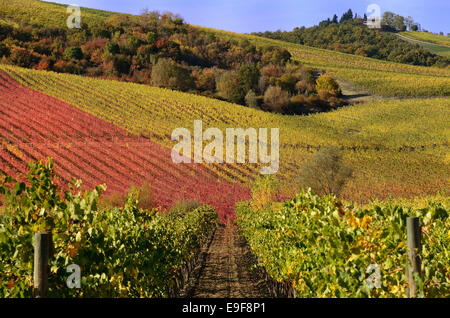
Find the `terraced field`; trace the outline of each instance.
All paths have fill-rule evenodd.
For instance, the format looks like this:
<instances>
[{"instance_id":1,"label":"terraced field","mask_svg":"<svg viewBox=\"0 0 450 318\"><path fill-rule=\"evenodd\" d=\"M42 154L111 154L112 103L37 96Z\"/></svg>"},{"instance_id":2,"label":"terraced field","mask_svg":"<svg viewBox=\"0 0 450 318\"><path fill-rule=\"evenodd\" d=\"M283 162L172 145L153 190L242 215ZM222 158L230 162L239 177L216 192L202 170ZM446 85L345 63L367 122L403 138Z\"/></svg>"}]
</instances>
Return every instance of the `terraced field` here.
<instances>
[{"instance_id":1,"label":"terraced field","mask_svg":"<svg viewBox=\"0 0 450 318\"><path fill-rule=\"evenodd\" d=\"M409 197L426 195L448 187L450 178L448 148L450 130L446 121L450 114L450 98L417 99L378 101L343 108L332 112L306 116L285 116L267 113L241 106L189 94L142 85L89 78L72 75L38 71L3 65L1 69L10 76L24 85L54 97L135 134L146 136L164 146L172 147L174 143L170 138L172 130L179 127L186 127L192 131L194 119L203 119L203 130L215 126L223 131L227 128L280 127L280 169L277 175L282 181L284 192L289 193L297 190L295 181L304 162L314 152L326 145L335 145L343 149L345 160L354 167L355 175L343 192L346 198L358 201L376 197L383 198L390 196ZM209 173L231 182L238 182L248 186L259 172L258 165L204 165Z\"/></svg>"},{"instance_id":2,"label":"terraced field","mask_svg":"<svg viewBox=\"0 0 450 318\"><path fill-rule=\"evenodd\" d=\"M50 156L54 159L59 185L66 186L72 177L82 179L84 188L92 189L95 185L107 183L107 192L125 192L133 185L139 186L149 184L157 204L168 209L174 202L184 199L195 199L216 206L223 220L233 214L234 205L236 201L248 198L249 190L239 185L217 180L218 176L197 164L181 166L172 163L170 150L153 142L147 138L134 135L66 103L25 87L12 80L3 73L0 73L0 173L21 176L26 170L26 163L32 160L39 160Z\"/></svg>"}]
</instances>

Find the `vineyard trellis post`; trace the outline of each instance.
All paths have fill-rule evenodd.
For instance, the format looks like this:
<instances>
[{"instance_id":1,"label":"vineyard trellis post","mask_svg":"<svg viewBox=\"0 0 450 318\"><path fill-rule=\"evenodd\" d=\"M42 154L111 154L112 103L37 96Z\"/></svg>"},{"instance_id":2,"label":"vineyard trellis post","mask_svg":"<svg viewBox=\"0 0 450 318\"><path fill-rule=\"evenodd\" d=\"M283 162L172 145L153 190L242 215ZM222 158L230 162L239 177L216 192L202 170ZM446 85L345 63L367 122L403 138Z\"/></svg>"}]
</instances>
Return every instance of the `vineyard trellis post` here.
<instances>
[{"instance_id":1,"label":"vineyard trellis post","mask_svg":"<svg viewBox=\"0 0 450 318\"><path fill-rule=\"evenodd\" d=\"M406 290L406 296L410 298L416 297L417 289L416 283L414 277L415 275L420 274L421 267L421 263L420 256L418 255L421 245L421 229L420 222L418 217L407 217L407 257L406 274L406 278L408 286Z\"/></svg>"},{"instance_id":2,"label":"vineyard trellis post","mask_svg":"<svg viewBox=\"0 0 450 318\"><path fill-rule=\"evenodd\" d=\"M44 298L48 296L48 263L51 245L51 234L47 232L36 232L35 235L34 258L34 275L33 279L34 285L34 297L39 298Z\"/></svg>"}]
</instances>

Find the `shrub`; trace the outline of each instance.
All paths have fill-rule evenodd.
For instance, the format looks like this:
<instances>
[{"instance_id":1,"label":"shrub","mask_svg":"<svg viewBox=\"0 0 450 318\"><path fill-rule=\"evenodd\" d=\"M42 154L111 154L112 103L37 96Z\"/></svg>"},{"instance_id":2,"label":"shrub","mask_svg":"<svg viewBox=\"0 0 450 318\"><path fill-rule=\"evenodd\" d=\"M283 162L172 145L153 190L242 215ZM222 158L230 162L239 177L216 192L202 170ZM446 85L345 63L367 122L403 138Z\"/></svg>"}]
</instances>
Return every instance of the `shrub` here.
<instances>
[{"instance_id":1,"label":"shrub","mask_svg":"<svg viewBox=\"0 0 450 318\"><path fill-rule=\"evenodd\" d=\"M160 58L152 70L152 83L156 86L177 89L184 91L191 89L196 85L193 78L188 70L178 65L178 64L171 60L163 58Z\"/></svg>"},{"instance_id":2,"label":"shrub","mask_svg":"<svg viewBox=\"0 0 450 318\"><path fill-rule=\"evenodd\" d=\"M264 95L264 101L265 105L275 112L282 112L283 108L284 108L288 105L289 101L289 96L288 92L282 90L280 87L276 86L270 86L266 91Z\"/></svg>"},{"instance_id":3,"label":"shrub","mask_svg":"<svg viewBox=\"0 0 450 318\"><path fill-rule=\"evenodd\" d=\"M0 57L6 56L4 57L9 57L10 53L10 52L9 48L5 45L6 44L0 43Z\"/></svg>"},{"instance_id":4,"label":"shrub","mask_svg":"<svg viewBox=\"0 0 450 318\"><path fill-rule=\"evenodd\" d=\"M250 91L248 90L256 89L258 85L258 82L260 74L259 70L256 66L252 65L242 65L239 69L238 74L237 72L237 77L241 85L246 92Z\"/></svg>"},{"instance_id":5,"label":"shrub","mask_svg":"<svg viewBox=\"0 0 450 318\"><path fill-rule=\"evenodd\" d=\"M338 84L331 76L323 74L317 79L316 84L316 89L318 92L322 91L326 91L335 96L339 96L341 95L341 91Z\"/></svg>"},{"instance_id":6,"label":"shrub","mask_svg":"<svg viewBox=\"0 0 450 318\"><path fill-rule=\"evenodd\" d=\"M247 106L254 108L258 107L258 100L256 95L254 91L253 90L249 90L245 97L245 101Z\"/></svg>"},{"instance_id":7,"label":"shrub","mask_svg":"<svg viewBox=\"0 0 450 318\"><path fill-rule=\"evenodd\" d=\"M65 49L64 53L64 57L69 60L71 59L80 60L83 58L83 54L81 48L73 46Z\"/></svg>"},{"instance_id":8,"label":"shrub","mask_svg":"<svg viewBox=\"0 0 450 318\"><path fill-rule=\"evenodd\" d=\"M237 77L230 72L225 72L217 78L216 84L218 93L219 96L225 99L240 104L244 102L245 96L245 92L239 84Z\"/></svg>"},{"instance_id":9,"label":"shrub","mask_svg":"<svg viewBox=\"0 0 450 318\"><path fill-rule=\"evenodd\" d=\"M184 215L195 210L196 209L201 206L201 203L194 199L188 199L186 200L181 200L174 203L169 211L172 215Z\"/></svg>"},{"instance_id":10,"label":"shrub","mask_svg":"<svg viewBox=\"0 0 450 318\"><path fill-rule=\"evenodd\" d=\"M13 47L10 54L9 61L13 64L23 67L31 67L38 63L40 59L40 57L36 54L27 50L27 49L17 47Z\"/></svg>"},{"instance_id":11,"label":"shrub","mask_svg":"<svg viewBox=\"0 0 450 318\"><path fill-rule=\"evenodd\" d=\"M319 151L307 162L303 166L300 172L300 184L305 187L311 187L316 193L323 194L332 194L339 195L343 187L352 174L352 169L343 163L341 151L337 147L333 146L329 146L324 149Z\"/></svg>"}]
</instances>

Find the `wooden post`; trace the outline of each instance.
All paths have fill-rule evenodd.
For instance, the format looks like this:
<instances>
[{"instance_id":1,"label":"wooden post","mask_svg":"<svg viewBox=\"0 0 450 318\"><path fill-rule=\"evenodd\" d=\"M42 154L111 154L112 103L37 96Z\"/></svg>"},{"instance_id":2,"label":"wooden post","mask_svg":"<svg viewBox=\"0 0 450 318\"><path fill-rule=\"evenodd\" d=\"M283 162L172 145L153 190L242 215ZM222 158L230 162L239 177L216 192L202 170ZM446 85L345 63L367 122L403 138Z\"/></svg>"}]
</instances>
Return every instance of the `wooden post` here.
<instances>
[{"instance_id":1,"label":"wooden post","mask_svg":"<svg viewBox=\"0 0 450 318\"><path fill-rule=\"evenodd\" d=\"M407 297L412 298L416 297L417 287L414 278L414 274L416 273L420 274L421 268L421 261L418 252L421 247L421 228L420 223L418 217L407 217L407 256L406 276L408 287L406 290Z\"/></svg>"},{"instance_id":2,"label":"wooden post","mask_svg":"<svg viewBox=\"0 0 450 318\"><path fill-rule=\"evenodd\" d=\"M34 296L37 298L44 298L48 296L48 263L50 248L50 233L35 233L34 261Z\"/></svg>"}]
</instances>

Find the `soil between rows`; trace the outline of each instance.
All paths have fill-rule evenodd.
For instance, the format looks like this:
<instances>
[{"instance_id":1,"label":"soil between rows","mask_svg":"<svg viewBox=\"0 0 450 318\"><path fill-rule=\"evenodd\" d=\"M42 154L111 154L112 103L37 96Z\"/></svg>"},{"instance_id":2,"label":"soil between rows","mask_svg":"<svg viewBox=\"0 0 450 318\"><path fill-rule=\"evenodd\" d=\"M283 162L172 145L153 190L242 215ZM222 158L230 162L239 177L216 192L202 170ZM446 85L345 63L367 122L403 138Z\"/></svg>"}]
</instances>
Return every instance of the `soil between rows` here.
<instances>
[{"instance_id":1,"label":"soil between rows","mask_svg":"<svg viewBox=\"0 0 450 318\"><path fill-rule=\"evenodd\" d=\"M227 225L219 225L209 245L205 246L201 252L201 259L187 283L182 295L189 298L266 298L271 297L268 287L265 280L257 270L252 270L252 266L255 265L256 260L245 240L240 234L237 226L233 224Z\"/></svg>"}]
</instances>

